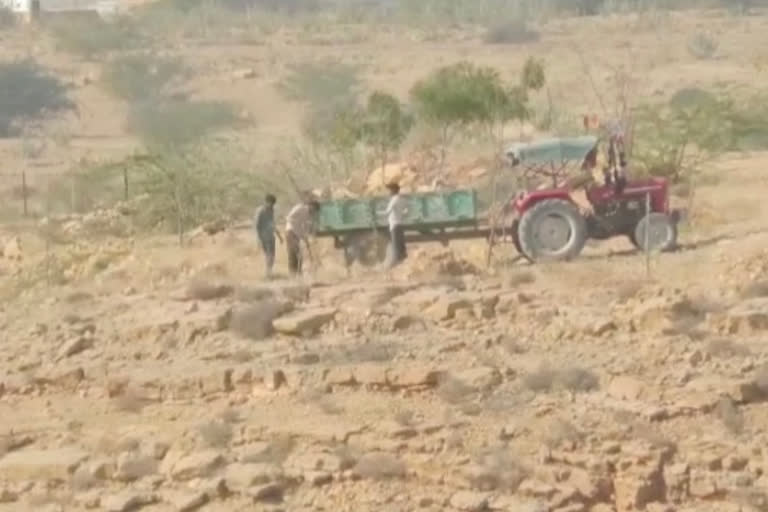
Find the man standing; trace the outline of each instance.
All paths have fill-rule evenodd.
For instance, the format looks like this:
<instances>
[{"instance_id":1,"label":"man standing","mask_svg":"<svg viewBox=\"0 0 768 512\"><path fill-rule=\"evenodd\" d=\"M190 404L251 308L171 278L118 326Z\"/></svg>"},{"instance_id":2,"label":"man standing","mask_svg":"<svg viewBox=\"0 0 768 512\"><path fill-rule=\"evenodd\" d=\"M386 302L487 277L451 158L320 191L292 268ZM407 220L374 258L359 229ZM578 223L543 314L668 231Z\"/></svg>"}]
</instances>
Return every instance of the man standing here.
<instances>
[{"instance_id":1,"label":"man standing","mask_svg":"<svg viewBox=\"0 0 768 512\"><path fill-rule=\"evenodd\" d=\"M265 257L266 275L268 278L272 276L272 270L274 265L275 255L275 243L276 237L283 243L282 237L275 227L274 216L274 206L276 202L276 197L272 194L267 194L265 198L265 203L257 211L255 217L255 226L261 247Z\"/></svg>"},{"instance_id":2,"label":"man standing","mask_svg":"<svg viewBox=\"0 0 768 512\"><path fill-rule=\"evenodd\" d=\"M407 211L407 202L400 194L400 186L396 183L391 183L386 187L390 190L391 199L385 211L388 219L391 241L391 258L389 263L391 267L396 266L407 258L407 251L404 233L403 221Z\"/></svg>"},{"instance_id":3,"label":"man standing","mask_svg":"<svg viewBox=\"0 0 768 512\"><path fill-rule=\"evenodd\" d=\"M302 274L302 258L301 243L304 243L308 251L311 251L308 238L314 226L315 219L319 210L319 203L315 200L308 200L295 206L289 213L286 219L286 245L288 257L289 272L294 276Z\"/></svg>"}]
</instances>

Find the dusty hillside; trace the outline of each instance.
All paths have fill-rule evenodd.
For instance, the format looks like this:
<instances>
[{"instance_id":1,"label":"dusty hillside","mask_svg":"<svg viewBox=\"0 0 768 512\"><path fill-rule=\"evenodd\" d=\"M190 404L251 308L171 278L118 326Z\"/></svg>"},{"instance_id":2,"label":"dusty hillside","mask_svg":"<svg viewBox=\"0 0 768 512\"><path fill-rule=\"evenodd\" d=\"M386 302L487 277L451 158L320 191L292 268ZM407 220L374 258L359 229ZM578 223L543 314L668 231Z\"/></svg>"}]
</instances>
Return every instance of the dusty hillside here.
<instances>
[{"instance_id":1,"label":"dusty hillside","mask_svg":"<svg viewBox=\"0 0 768 512\"><path fill-rule=\"evenodd\" d=\"M765 152L723 155L702 172L694 194L675 199L691 201L692 221L681 234L681 251L652 257L650 270L624 239L592 245L576 263L531 266L513 260L511 247L498 247L488 269L482 242L411 248L411 260L390 274L357 268L346 278L339 256L329 245L317 244L324 263L300 280L263 280L260 256L250 230L228 229L209 236L202 228L188 234L184 248L170 235L148 235L132 223L142 197L82 215L2 226L0 334L0 511L237 511L241 510L598 512L671 511L760 512L768 506L766 436L768 432L768 311ZM235 100L259 122L237 135L265 155L298 130L302 107L283 98L273 86L289 64L328 55L365 64L365 84L405 95L413 83L434 67L461 58L492 65L513 77L529 54L546 58L552 97L576 114L600 108L595 88L615 96L611 67L623 65L639 78L637 95L667 95L683 85L709 85L722 81L759 87L767 79L758 66L768 38L768 16L737 17L711 12L550 21L540 25L541 41L517 46L484 44L479 30L445 29L437 36L420 31L336 29L320 43L312 31L278 30L254 45L174 44L167 49L196 67L189 89L198 97ZM100 65L56 50L51 40L32 29L2 35L2 56L22 56L31 40L36 58L72 81L80 118L63 117L50 125L73 134L67 147L49 144L35 162L38 177L63 171L82 157L108 159L130 152L138 143L124 131L125 106L101 90ZM717 33L719 59L695 59L686 48L692 33ZM16 139L5 139L3 161L9 175L22 164ZM454 155L456 166L479 157L468 148Z\"/></svg>"}]
</instances>

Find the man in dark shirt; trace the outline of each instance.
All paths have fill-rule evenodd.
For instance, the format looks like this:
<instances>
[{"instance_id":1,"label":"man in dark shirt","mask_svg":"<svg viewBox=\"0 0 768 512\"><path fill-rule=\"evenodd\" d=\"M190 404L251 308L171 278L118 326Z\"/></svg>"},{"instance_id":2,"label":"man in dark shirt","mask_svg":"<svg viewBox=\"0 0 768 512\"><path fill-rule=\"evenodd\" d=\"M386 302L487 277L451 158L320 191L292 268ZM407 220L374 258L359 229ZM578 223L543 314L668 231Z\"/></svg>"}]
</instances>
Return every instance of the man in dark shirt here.
<instances>
[{"instance_id":1,"label":"man in dark shirt","mask_svg":"<svg viewBox=\"0 0 768 512\"><path fill-rule=\"evenodd\" d=\"M275 242L276 236L282 244L282 237L275 227L274 214L274 206L276 202L276 197L271 194L267 194L265 198L265 204L258 208L255 217L255 227L259 240L260 244L265 256L266 272L267 277L271 277L275 258Z\"/></svg>"}]
</instances>

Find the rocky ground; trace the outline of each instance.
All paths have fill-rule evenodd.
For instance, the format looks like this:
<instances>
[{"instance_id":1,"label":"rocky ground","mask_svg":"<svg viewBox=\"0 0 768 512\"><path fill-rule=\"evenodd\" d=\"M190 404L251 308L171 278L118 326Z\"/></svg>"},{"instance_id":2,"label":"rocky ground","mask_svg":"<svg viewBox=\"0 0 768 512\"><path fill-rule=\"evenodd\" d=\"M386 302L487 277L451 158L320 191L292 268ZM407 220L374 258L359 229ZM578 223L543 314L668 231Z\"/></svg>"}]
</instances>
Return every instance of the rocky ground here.
<instances>
[{"instance_id":1,"label":"rocky ground","mask_svg":"<svg viewBox=\"0 0 768 512\"><path fill-rule=\"evenodd\" d=\"M0 408L4 420L0 436L0 510L231 511L235 510L608 512L653 511L762 511L768 504L766 436L768 387L768 286L764 281L768 235L743 223L725 224L707 236L688 235L680 252L653 258L648 279L642 257L628 252L625 241L591 247L580 261L565 265L535 266L510 262L506 248L498 248L492 268L483 267L484 247L472 242L447 250L426 246L412 249L412 261L389 275L359 268L349 280L331 257L301 280L264 281L251 233L226 230L210 236L200 231L181 249L172 238L113 238L111 242L83 242L86 228L121 215L103 212L66 222L60 232L78 232L78 244L55 247L53 258L42 259L32 239L6 237L3 263L7 282L27 283L26 290L2 305ZM48 281L32 280L47 267Z\"/></svg>"},{"instance_id":2,"label":"rocky ground","mask_svg":"<svg viewBox=\"0 0 768 512\"><path fill-rule=\"evenodd\" d=\"M348 278L330 247L316 247L326 258L303 279L265 281L251 232L200 228L180 248L174 237L140 235L129 220L141 201L71 217L0 227L0 431L0 512L104 511L109 512L357 511L656 512L763 512L768 510L768 344L768 233L764 175L768 154L727 155L696 189L690 222L681 234L682 250L645 261L623 240L590 246L580 260L569 264L532 266L512 261L510 248L498 247L488 269L482 242L457 243L449 251L433 247L411 247L412 260L392 273L358 269ZM200 96L241 101L265 129L248 138L250 144L296 134L302 108L282 101L274 86L287 64L328 54L349 62L373 62L368 85L403 94L438 63L452 63L458 56L514 73L528 55L545 56L556 104L594 103L576 47L606 66L597 80L610 82L615 63L628 62L648 81L636 95L668 94L682 86L730 81L758 87L768 18L692 17L686 11L653 24L641 17L620 23L614 18L546 25L543 42L507 50L458 33L443 42L385 33L358 43L325 45L283 41L276 35L263 45L186 45L177 51L195 65ZM74 129L72 147L50 149L36 176L59 172L89 153L102 157L130 152L119 107L91 80L79 80L72 93L83 115ZM98 68L48 48L31 32L27 39L5 36L0 53L8 59L32 54L63 76L90 76ZM692 60L685 45L693 32L711 28L721 40L718 59ZM22 163L15 139L0 147L8 177L2 188L15 187ZM474 185L480 163L460 168L449 184ZM256 76L229 80L230 70L252 67ZM407 182L415 176L410 166L387 169Z\"/></svg>"}]
</instances>

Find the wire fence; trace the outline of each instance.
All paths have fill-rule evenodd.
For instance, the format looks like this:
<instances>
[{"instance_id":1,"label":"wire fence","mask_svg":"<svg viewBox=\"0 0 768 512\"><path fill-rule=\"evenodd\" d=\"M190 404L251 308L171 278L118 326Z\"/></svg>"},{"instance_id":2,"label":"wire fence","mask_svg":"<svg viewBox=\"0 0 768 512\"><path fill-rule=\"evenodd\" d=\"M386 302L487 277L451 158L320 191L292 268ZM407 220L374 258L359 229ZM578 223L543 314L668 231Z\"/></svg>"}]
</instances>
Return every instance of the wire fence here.
<instances>
[{"instance_id":1,"label":"wire fence","mask_svg":"<svg viewBox=\"0 0 768 512\"><path fill-rule=\"evenodd\" d=\"M108 172L103 172L98 176L86 173L63 173L59 171L43 171L35 169L12 172L0 172L0 220L10 221L37 218L53 214L75 214L84 213L95 208L112 206L119 201L129 201L137 192L131 187L130 176L127 170L115 169Z\"/></svg>"}]
</instances>

